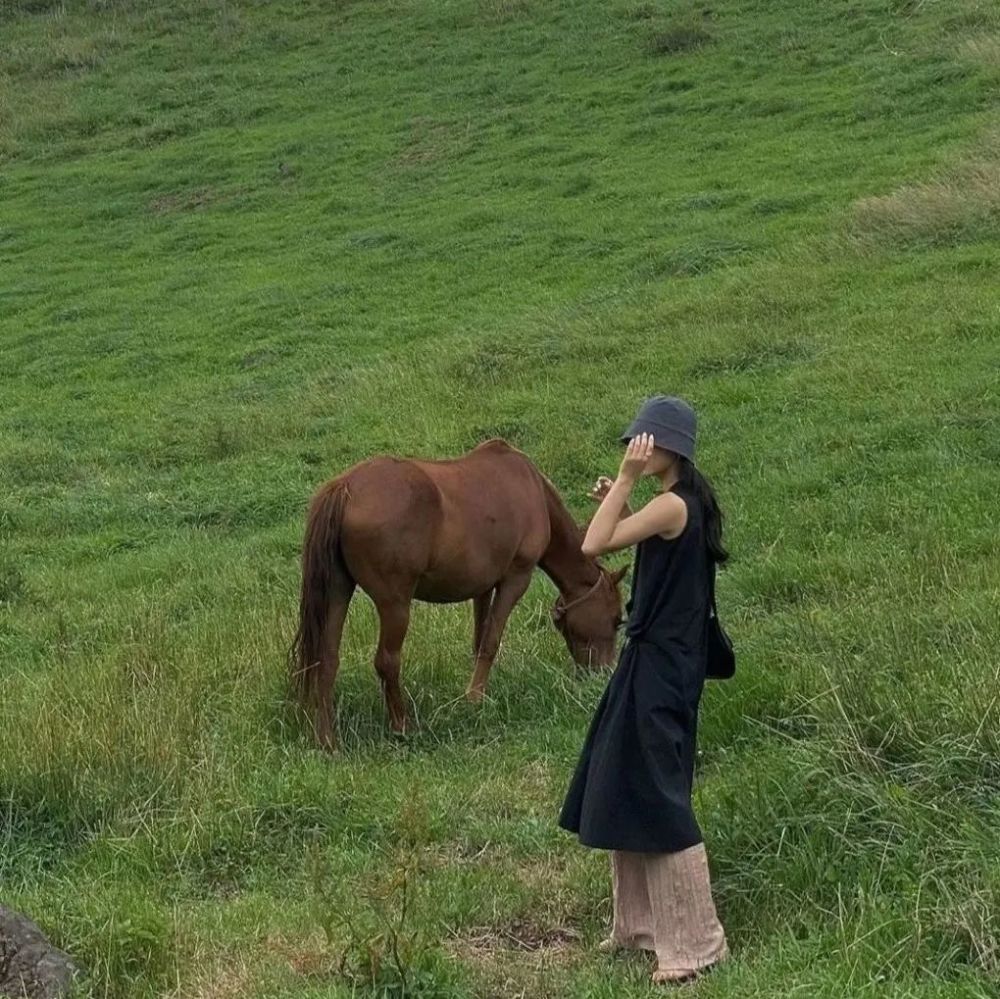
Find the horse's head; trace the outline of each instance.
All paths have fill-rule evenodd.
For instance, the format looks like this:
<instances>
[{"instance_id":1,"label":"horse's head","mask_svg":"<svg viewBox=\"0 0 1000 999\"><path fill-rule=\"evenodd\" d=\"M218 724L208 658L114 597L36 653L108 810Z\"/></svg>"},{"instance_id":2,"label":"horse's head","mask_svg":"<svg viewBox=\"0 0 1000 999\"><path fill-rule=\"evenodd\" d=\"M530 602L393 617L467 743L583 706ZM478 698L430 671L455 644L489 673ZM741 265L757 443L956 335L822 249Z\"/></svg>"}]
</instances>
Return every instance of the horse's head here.
<instances>
[{"instance_id":1,"label":"horse's head","mask_svg":"<svg viewBox=\"0 0 1000 999\"><path fill-rule=\"evenodd\" d=\"M617 630L622 620L622 604L618 585L628 568L624 568L611 572L600 566L600 577L589 590L567 602L560 595L551 611L553 622L562 635L575 662L584 666L609 666L615 661Z\"/></svg>"}]
</instances>

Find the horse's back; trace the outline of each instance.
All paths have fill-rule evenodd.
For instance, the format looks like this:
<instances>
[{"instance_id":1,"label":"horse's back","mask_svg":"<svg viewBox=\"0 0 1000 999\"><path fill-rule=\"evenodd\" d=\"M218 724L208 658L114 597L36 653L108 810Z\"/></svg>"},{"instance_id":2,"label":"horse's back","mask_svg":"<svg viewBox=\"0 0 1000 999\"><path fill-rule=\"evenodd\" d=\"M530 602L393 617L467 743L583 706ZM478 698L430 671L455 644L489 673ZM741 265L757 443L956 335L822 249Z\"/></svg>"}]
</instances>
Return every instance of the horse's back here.
<instances>
[{"instance_id":1,"label":"horse's back","mask_svg":"<svg viewBox=\"0 0 1000 999\"><path fill-rule=\"evenodd\" d=\"M507 569L512 565L533 565L540 559L549 543L549 519L540 474L527 456L502 440L496 439L485 442L458 458L437 462L420 463L440 491L443 513L437 548L439 564L464 562L477 567L480 572L494 571L497 566Z\"/></svg>"},{"instance_id":2,"label":"horse's back","mask_svg":"<svg viewBox=\"0 0 1000 999\"><path fill-rule=\"evenodd\" d=\"M409 459L386 456L377 456L355 465L340 477L350 496L346 521L349 527L355 529L374 529L387 524L399 526L416 522L429 527L443 515L440 493L418 462Z\"/></svg>"},{"instance_id":3,"label":"horse's back","mask_svg":"<svg viewBox=\"0 0 1000 999\"><path fill-rule=\"evenodd\" d=\"M500 439L487 441L457 458L434 460L376 457L352 467L340 477L350 496L345 512L341 546L353 575L368 591L391 575L398 580L415 579L419 597L432 600L463 600L492 585L515 563L534 564L542 555L549 541L549 522L539 473L527 456Z\"/></svg>"},{"instance_id":4,"label":"horse's back","mask_svg":"<svg viewBox=\"0 0 1000 999\"><path fill-rule=\"evenodd\" d=\"M350 498L348 524L360 527L385 523L398 524L400 517L418 518L429 526L447 514L450 506L452 514L466 508L503 507L513 513L526 509L536 520L545 517L544 496L539 472L525 454L498 437L480 444L464 454L454 458L431 460L384 456L372 457L356 464L328 484L326 488L339 484L347 488Z\"/></svg>"},{"instance_id":5,"label":"horse's back","mask_svg":"<svg viewBox=\"0 0 1000 999\"><path fill-rule=\"evenodd\" d=\"M420 461L416 463L440 491L446 516L456 521L468 517L478 522L484 518L490 523L502 522L519 531L547 528L548 518L539 472L525 454L501 439L497 438L484 442L457 458L434 461Z\"/></svg>"}]
</instances>

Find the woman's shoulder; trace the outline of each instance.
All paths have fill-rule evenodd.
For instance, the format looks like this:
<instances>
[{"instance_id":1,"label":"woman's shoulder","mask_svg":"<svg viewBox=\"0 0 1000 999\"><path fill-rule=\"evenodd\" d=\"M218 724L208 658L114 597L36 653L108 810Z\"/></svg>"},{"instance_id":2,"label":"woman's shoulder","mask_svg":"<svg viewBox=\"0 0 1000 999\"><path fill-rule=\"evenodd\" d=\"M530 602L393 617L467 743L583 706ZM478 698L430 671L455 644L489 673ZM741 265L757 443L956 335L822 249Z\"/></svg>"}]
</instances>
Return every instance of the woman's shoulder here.
<instances>
[{"instance_id":1,"label":"woman's shoulder","mask_svg":"<svg viewBox=\"0 0 1000 999\"><path fill-rule=\"evenodd\" d=\"M669 491L682 502L686 509L686 516L684 528L679 537L694 534L701 530L704 522L704 511L702 502L696 492L681 484L676 484Z\"/></svg>"},{"instance_id":2,"label":"woman's shoulder","mask_svg":"<svg viewBox=\"0 0 1000 999\"><path fill-rule=\"evenodd\" d=\"M702 504L696 492L689 487L681 483L676 483L670 488L669 493L674 495L683 501L688 510L689 515L693 512L699 515L702 511Z\"/></svg>"},{"instance_id":3,"label":"woman's shoulder","mask_svg":"<svg viewBox=\"0 0 1000 999\"><path fill-rule=\"evenodd\" d=\"M688 533L691 517L691 501L672 487L659 494L650 501L647 508L657 507L659 517L664 521L664 530L650 535L638 544L642 545L650 541L654 545L664 544L671 545L681 537Z\"/></svg>"}]
</instances>

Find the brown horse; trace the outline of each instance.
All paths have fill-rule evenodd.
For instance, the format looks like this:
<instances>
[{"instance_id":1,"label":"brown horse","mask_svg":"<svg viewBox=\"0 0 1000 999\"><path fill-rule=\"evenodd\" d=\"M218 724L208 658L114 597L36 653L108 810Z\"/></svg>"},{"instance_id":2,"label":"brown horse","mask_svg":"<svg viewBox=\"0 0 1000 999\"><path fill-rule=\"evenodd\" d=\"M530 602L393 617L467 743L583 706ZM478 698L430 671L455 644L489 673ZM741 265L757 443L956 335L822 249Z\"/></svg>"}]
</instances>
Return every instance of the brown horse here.
<instances>
[{"instance_id":1,"label":"brown horse","mask_svg":"<svg viewBox=\"0 0 1000 999\"><path fill-rule=\"evenodd\" d=\"M413 599L437 603L474 601L474 672L466 694L470 700L480 701L511 610L525 591L538 564L561 593L551 614L578 664L611 664L622 607L617 585L625 570L611 573L581 551L581 532L555 489L524 454L496 438L455 459L431 461L378 457L359 463L321 487L312 498L305 532L299 626L294 645L294 675L301 704L313 710L316 739L323 747L334 747L331 699L339 662L339 646L348 606L357 585L373 599L381 623L375 660L393 730L404 732L408 721L399 683L401 652Z\"/></svg>"}]
</instances>

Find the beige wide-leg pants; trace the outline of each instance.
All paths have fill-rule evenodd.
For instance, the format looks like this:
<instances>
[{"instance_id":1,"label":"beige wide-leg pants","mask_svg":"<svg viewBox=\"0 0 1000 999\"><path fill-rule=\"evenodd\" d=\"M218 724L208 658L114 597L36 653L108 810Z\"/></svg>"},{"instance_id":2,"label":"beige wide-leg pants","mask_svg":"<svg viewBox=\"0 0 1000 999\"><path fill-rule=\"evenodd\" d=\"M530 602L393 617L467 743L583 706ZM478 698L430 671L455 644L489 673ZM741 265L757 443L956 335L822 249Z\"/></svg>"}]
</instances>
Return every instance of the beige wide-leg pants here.
<instances>
[{"instance_id":1,"label":"beige wide-leg pants","mask_svg":"<svg viewBox=\"0 0 1000 999\"><path fill-rule=\"evenodd\" d=\"M711 894L709 868L704 843L671 853L643 853L611 851L614 916L611 939L619 947L654 951L657 959L657 970L663 972L694 972L722 960L728 952L725 934L718 918Z\"/></svg>"}]
</instances>

